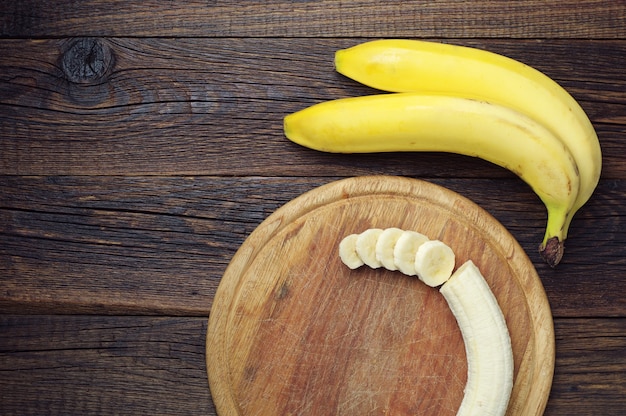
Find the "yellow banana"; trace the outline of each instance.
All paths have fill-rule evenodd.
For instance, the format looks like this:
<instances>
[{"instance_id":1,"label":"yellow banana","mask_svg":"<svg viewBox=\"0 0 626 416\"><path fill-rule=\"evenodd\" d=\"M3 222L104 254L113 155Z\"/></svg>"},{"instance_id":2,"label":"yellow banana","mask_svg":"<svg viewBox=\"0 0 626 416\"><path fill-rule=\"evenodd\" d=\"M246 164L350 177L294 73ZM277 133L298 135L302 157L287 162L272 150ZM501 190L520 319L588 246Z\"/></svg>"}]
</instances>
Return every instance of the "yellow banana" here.
<instances>
[{"instance_id":1,"label":"yellow banana","mask_svg":"<svg viewBox=\"0 0 626 416\"><path fill-rule=\"evenodd\" d=\"M584 111L572 96L553 80L541 72L518 61L480 49L425 41L390 39L367 42L335 53L335 64L337 71L359 82L377 89L394 92L413 92L445 94L488 101L509 107L527 115L545 126L564 142L577 164L580 175L580 188L574 208L569 212L563 235L565 239L572 218L576 211L585 204L595 190L600 176L602 161L600 144L593 126ZM554 263L555 256L550 251L557 250L557 258L562 252L562 242L544 240L540 248L548 263Z\"/></svg>"},{"instance_id":2,"label":"yellow banana","mask_svg":"<svg viewBox=\"0 0 626 416\"><path fill-rule=\"evenodd\" d=\"M568 216L574 206L579 188L578 167L565 145L547 129L532 119L512 109L487 102L444 95L428 95L413 93L398 93L347 98L324 102L286 116L284 120L284 131L288 139L303 146L326 152L353 153L405 151L424 151L449 152L482 158L512 171L529 184L546 206L548 218L544 241L555 239L560 242L564 240Z\"/></svg>"}]
</instances>

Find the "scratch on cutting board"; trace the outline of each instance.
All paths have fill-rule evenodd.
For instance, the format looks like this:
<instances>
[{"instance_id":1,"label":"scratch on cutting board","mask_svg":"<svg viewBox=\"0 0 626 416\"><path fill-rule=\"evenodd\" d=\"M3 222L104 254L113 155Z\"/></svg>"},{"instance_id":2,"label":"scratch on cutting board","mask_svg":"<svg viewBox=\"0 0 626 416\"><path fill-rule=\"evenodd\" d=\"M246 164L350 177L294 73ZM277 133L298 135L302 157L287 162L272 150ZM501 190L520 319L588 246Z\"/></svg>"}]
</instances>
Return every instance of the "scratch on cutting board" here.
<instances>
[{"instance_id":1,"label":"scratch on cutting board","mask_svg":"<svg viewBox=\"0 0 626 416\"><path fill-rule=\"evenodd\" d=\"M361 412L363 408L368 408L368 414L379 414L384 411L377 402L376 398L390 396L396 392L392 389L384 389L383 386L378 386L378 388L366 389L351 391L349 397L338 404L337 414L354 414L357 409Z\"/></svg>"}]
</instances>

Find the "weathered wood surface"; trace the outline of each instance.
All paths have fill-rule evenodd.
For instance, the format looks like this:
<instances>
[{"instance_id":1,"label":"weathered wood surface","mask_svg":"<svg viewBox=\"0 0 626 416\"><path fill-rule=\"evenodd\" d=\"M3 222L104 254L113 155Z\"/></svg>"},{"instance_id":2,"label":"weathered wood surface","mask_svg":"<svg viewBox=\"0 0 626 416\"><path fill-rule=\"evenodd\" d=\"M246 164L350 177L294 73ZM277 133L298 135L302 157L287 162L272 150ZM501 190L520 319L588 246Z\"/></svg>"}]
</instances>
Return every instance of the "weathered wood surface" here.
<instances>
[{"instance_id":1,"label":"weathered wood surface","mask_svg":"<svg viewBox=\"0 0 626 416\"><path fill-rule=\"evenodd\" d=\"M3 204L0 214L0 229L4 242L0 249L0 264L5 272L0 302L2 308L14 311L68 313L73 311L158 314L167 313L200 316L208 315L214 292L231 257L249 233L277 208L302 193L339 178L271 177L155 177L71 176L36 177L4 176L0 181ZM626 182L621 180L603 180L594 197L577 216L572 228L563 262L554 271L541 262L536 249L545 225L545 210L531 190L520 179L430 179L472 199L502 222L525 249L541 276L555 317L598 316L623 316L626 309L623 248L626 244L623 210Z\"/></svg>"},{"instance_id":2,"label":"weathered wood surface","mask_svg":"<svg viewBox=\"0 0 626 416\"><path fill-rule=\"evenodd\" d=\"M78 415L163 414L216 415L206 382L205 349L206 318L198 317L176 317L72 315L5 315L0 315L0 329L3 335L0 351L1 376L0 381L0 414L8 415L74 414ZM556 319L556 369L551 393L545 415L621 415L626 407L624 371L626 367L626 319L622 318Z\"/></svg>"},{"instance_id":3,"label":"weathered wood surface","mask_svg":"<svg viewBox=\"0 0 626 416\"><path fill-rule=\"evenodd\" d=\"M196 0L177 2L152 0L137 2L118 2L113 8L107 0L90 0L77 3L64 0L49 1L23 0L14 2L4 2L4 18L0 25L0 34L6 36L126 36L130 32L138 36L163 35L181 37L214 36L251 37L315 37L360 36L408 37L417 36L544 38L548 37L587 38L623 38L626 34L624 5L621 1L575 0L560 1L558 7L549 7L541 0L529 0L512 2L481 0L466 2L447 0L434 2L421 0L404 1L398 0L381 2L363 1L338 2L330 0L314 1L297 1L281 0L236 2L226 1L213 2Z\"/></svg>"},{"instance_id":4,"label":"weathered wood surface","mask_svg":"<svg viewBox=\"0 0 626 416\"><path fill-rule=\"evenodd\" d=\"M204 358L206 322L220 277L238 246L273 210L309 189L345 177L370 174L394 174L430 180L469 197L500 220L527 251L542 279L555 317L556 371L546 415L593 414L622 415L626 406L626 262L625 257L626 153L626 4L622 1L570 1L549 5L543 1L339 2L324 1L216 2L114 2L95 0L81 2L20 0L0 3L0 414L215 414L207 385ZM563 262L555 271L543 265L535 251L545 222L545 210L529 188L507 171L472 158L439 154L328 155L302 149L282 137L283 115L322 100L375 92L334 73L332 61L334 50L378 37L424 38L481 47L510 56L540 69L567 88L588 113L597 130L604 153L602 180L591 201L576 215Z\"/></svg>"},{"instance_id":5,"label":"weathered wood surface","mask_svg":"<svg viewBox=\"0 0 626 416\"><path fill-rule=\"evenodd\" d=\"M6 40L0 43L0 91L2 95L1 153L0 174L19 175L292 175L317 176L365 174L373 172L426 176L471 176L493 177L507 174L492 165L487 171L456 156L453 163L444 163L450 156L422 158L415 164L415 155L402 155L395 158L372 156L342 157L306 151L284 139L281 121L286 114L324 100L377 92L342 76L333 70L334 50L359 43L353 39L185 39L145 38ZM620 41L485 40L456 40L461 44L485 48L519 59L542 70L567 88L589 114L601 137L604 151L603 178L625 178L626 174L619 145L624 122L626 72L622 70L626 44ZM83 60L98 59L100 64L82 72L76 68Z\"/></svg>"}]
</instances>

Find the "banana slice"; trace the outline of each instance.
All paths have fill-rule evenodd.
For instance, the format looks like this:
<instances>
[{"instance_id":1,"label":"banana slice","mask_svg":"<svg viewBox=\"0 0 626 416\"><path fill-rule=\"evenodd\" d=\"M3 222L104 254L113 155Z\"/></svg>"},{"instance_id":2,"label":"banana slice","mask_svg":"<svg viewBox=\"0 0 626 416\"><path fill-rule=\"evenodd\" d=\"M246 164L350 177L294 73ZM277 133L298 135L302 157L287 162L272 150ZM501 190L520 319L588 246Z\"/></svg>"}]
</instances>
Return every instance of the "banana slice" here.
<instances>
[{"instance_id":1,"label":"banana slice","mask_svg":"<svg viewBox=\"0 0 626 416\"><path fill-rule=\"evenodd\" d=\"M380 268L382 264L378 259L376 255L376 245L379 237L383 231L382 229L374 228L370 228L358 235L356 242L356 252L362 261L368 266L374 269Z\"/></svg>"},{"instance_id":2,"label":"banana slice","mask_svg":"<svg viewBox=\"0 0 626 416\"><path fill-rule=\"evenodd\" d=\"M404 274L411 276L416 275L415 266L415 259L418 248L425 242L429 241L428 237L418 232L407 230L402 233L396 242L393 253L394 257L394 262L398 270Z\"/></svg>"},{"instance_id":3,"label":"banana slice","mask_svg":"<svg viewBox=\"0 0 626 416\"><path fill-rule=\"evenodd\" d=\"M415 258L415 270L419 279L429 286L433 287L441 285L449 279L455 266L455 255L452 249L444 243L438 240L430 240L419 246Z\"/></svg>"},{"instance_id":4,"label":"banana slice","mask_svg":"<svg viewBox=\"0 0 626 416\"><path fill-rule=\"evenodd\" d=\"M353 270L365 264L364 263L357 253L356 250L356 242L358 238L358 234L352 234L347 236L340 242L339 247L339 254L340 258L344 264L348 267Z\"/></svg>"},{"instance_id":5,"label":"banana slice","mask_svg":"<svg viewBox=\"0 0 626 416\"><path fill-rule=\"evenodd\" d=\"M376 245L376 256L384 268L393 271L398 270L397 266L394 259L394 248L399 237L403 234L403 230L396 228L386 228L379 236Z\"/></svg>"}]
</instances>

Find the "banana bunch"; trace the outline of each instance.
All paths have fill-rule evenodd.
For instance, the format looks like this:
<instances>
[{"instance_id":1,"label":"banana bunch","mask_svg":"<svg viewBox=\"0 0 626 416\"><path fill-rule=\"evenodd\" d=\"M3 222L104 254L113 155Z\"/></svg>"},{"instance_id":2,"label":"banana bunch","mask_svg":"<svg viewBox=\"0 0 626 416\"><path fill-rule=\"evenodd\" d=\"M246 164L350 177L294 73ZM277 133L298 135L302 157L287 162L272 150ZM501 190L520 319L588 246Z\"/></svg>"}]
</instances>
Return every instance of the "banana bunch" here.
<instances>
[{"instance_id":1,"label":"banana bunch","mask_svg":"<svg viewBox=\"0 0 626 416\"><path fill-rule=\"evenodd\" d=\"M503 313L494 295L477 266L470 260L461 265L454 273L455 257L453 250L443 242L429 239L421 233L393 228L384 229L370 228L359 234L348 235L339 243L339 255L343 263L351 269L366 265L375 269L381 266L389 270L398 270L407 275L417 275L423 282L432 287L440 286L439 291L444 297L457 321L464 341L468 370L464 397L456 416L500 416L506 413L512 390L514 369L511 340Z\"/></svg>"},{"instance_id":2,"label":"banana bunch","mask_svg":"<svg viewBox=\"0 0 626 416\"><path fill-rule=\"evenodd\" d=\"M320 103L284 117L284 131L288 139L301 145L324 152L349 153L412 151L450 152L481 158L512 171L528 184L546 206L548 218L545 233L539 249L544 260L553 267L559 263L563 255L564 244L573 216L588 200L596 188L601 172L601 151L598 139L592 124L576 100L554 81L540 72L515 60L479 49L416 40L379 40L364 43L335 53L335 66L338 72L366 85L393 93L339 99Z\"/></svg>"}]
</instances>

